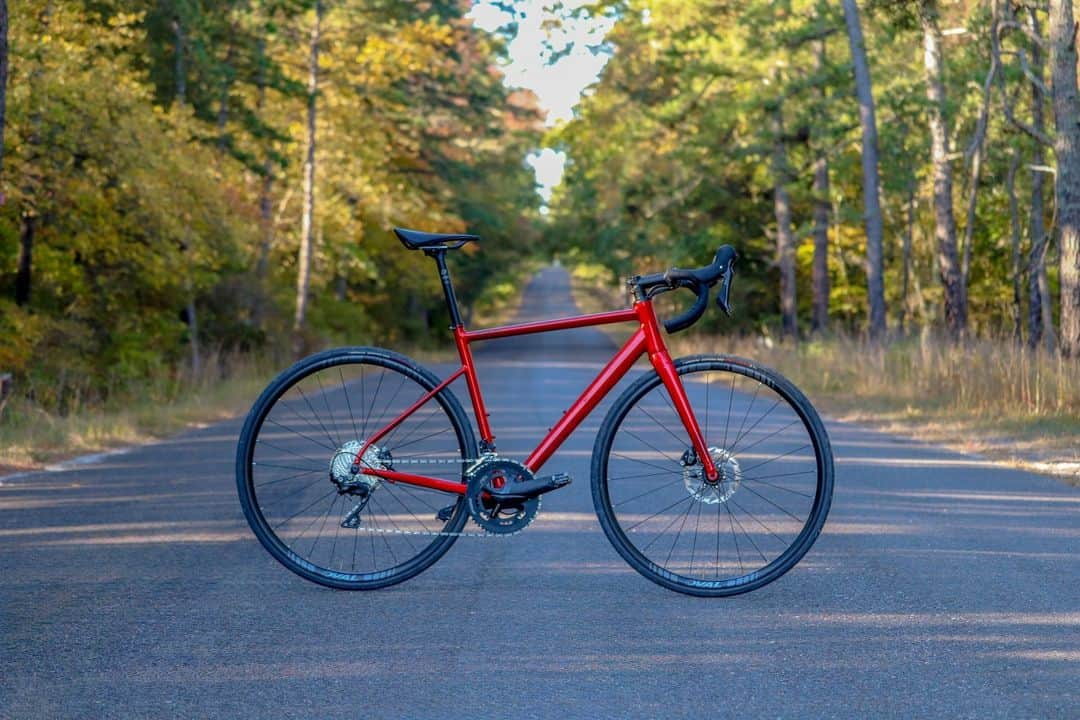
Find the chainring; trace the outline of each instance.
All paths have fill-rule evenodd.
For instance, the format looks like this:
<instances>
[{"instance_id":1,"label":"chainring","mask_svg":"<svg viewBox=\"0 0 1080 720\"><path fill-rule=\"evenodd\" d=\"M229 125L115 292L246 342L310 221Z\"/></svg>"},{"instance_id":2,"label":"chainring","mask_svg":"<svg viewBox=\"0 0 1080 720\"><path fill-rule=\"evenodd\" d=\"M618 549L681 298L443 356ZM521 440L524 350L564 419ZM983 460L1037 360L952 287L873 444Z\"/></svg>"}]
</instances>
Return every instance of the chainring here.
<instances>
[{"instance_id":1,"label":"chainring","mask_svg":"<svg viewBox=\"0 0 1080 720\"><path fill-rule=\"evenodd\" d=\"M533 474L521 464L511 460L497 459L485 461L470 472L466 497L467 508L472 519L485 531L492 534L509 534L520 532L532 522L538 511L540 503L539 496L509 505L497 505L490 496L485 497L485 493L502 490L516 482L533 480Z\"/></svg>"}]
</instances>

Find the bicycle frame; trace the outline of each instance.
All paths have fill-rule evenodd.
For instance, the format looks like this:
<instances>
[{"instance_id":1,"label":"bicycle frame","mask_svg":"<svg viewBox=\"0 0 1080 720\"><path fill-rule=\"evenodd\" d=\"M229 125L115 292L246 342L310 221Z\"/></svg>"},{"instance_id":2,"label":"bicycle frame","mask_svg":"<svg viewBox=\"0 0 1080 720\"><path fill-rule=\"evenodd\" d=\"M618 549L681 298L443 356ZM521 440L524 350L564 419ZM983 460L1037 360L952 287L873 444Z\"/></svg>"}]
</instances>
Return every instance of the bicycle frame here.
<instances>
[{"instance_id":1,"label":"bicycle frame","mask_svg":"<svg viewBox=\"0 0 1080 720\"><path fill-rule=\"evenodd\" d=\"M474 342L568 329L636 321L640 327L623 345L525 460L523 465L534 473L550 458L597 405L629 371L636 361L645 353L668 391L697 456L702 463L708 480L717 481L718 474L680 378L662 337L651 299L636 301L630 309L583 315L469 331L457 322L452 330L462 366L374 434L357 453L354 464L358 465L367 449L389 433L417 410L459 378L464 375L476 420L484 446L493 449L495 437L489 422L470 345ZM366 467L362 473L393 481L459 494L466 493L466 485L438 478L386 469Z\"/></svg>"}]
</instances>

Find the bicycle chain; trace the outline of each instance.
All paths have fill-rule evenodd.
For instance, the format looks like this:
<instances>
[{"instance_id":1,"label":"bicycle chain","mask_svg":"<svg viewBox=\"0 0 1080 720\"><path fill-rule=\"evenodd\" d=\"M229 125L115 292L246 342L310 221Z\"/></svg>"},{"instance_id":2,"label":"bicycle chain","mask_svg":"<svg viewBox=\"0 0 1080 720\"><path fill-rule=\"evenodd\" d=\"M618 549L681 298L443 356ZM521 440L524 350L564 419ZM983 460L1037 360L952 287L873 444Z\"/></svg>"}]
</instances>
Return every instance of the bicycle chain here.
<instances>
[{"instance_id":1,"label":"bicycle chain","mask_svg":"<svg viewBox=\"0 0 1080 720\"><path fill-rule=\"evenodd\" d=\"M536 519L542 506L542 498L538 498L537 514L525 526L516 531L508 533L471 532L464 531L456 532L450 532L414 531L363 526L355 528L356 530L379 534L426 536L433 537L510 538L524 532ZM394 466L401 465L449 464L469 463L471 468L481 462L491 459L491 456L480 458L442 459L394 459L390 461Z\"/></svg>"}]
</instances>

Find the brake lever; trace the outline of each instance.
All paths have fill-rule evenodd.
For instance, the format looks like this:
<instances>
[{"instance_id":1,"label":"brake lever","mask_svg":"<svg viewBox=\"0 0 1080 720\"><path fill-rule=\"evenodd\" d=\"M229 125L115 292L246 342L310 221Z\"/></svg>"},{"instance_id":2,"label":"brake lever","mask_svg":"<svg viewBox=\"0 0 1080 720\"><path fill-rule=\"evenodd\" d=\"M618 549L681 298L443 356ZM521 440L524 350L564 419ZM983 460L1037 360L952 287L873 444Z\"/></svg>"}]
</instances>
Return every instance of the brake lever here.
<instances>
[{"instance_id":1,"label":"brake lever","mask_svg":"<svg viewBox=\"0 0 1080 720\"><path fill-rule=\"evenodd\" d=\"M718 306L728 317L732 317L732 310L730 305L729 296L734 273L734 260L729 262L723 274L721 286L716 298L716 302Z\"/></svg>"}]
</instances>

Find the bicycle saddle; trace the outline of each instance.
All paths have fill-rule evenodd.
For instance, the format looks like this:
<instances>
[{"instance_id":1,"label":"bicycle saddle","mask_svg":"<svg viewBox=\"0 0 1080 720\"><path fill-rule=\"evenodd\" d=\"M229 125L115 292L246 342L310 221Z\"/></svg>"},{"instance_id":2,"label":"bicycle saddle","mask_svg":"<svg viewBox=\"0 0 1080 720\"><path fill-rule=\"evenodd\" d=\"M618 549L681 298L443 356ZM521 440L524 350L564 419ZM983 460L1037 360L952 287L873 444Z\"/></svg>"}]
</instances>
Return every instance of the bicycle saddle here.
<instances>
[{"instance_id":1,"label":"bicycle saddle","mask_svg":"<svg viewBox=\"0 0 1080 720\"><path fill-rule=\"evenodd\" d=\"M400 241L409 249L413 250L455 243L454 248L459 247L465 243L479 241L479 237L475 235L455 233L431 233L394 227L393 231Z\"/></svg>"}]
</instances>

